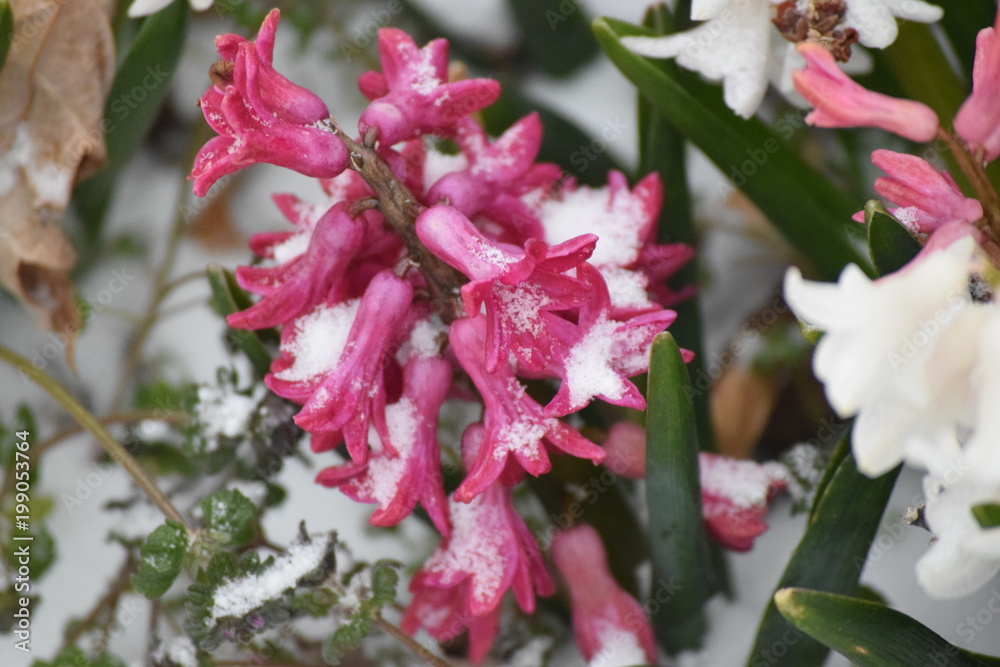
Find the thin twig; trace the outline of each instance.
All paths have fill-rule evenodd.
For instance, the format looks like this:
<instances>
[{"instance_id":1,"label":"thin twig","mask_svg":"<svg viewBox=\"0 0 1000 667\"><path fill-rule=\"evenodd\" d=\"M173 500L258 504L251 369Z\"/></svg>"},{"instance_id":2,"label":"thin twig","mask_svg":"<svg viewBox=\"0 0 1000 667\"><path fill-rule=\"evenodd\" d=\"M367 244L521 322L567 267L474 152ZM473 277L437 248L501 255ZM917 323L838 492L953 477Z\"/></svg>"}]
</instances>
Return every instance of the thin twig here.
<instances>
[{"instance_id":1,"label":"thin twig","mask_svg":"<svg viewBox=\"0 0 1000 667\"><path fill-rule=\"evenodd\" d=\"M31 362L6 347L0 346L0 358L17 368L21 373L30 378L58 402L83 428L91 433L105 449L111 458L121 464L150 499L168 519L178 522L190 531L183 517L131 454L107 432L98 419L70 395L68 391L57 381L49 375L34 366Z\"/></svg>"},{"instance_id":2,"label":"thin twig","mask_svg":"<svg viewBox=\"0 0 1000 667\"><path fill-rule=\"evenodd\" d=\"M982 205L987 228L994 241L1000 242L1000 196L993 187L985 170L983 156L972 154L964 142L951 132L939 127L937 134L938 138L944 141L974 188L976 196Z\"/></svg>"},{"instance_id":3,"label":"thin twig","mask_svg":"<svg viewBox=\"0 0 1000 667\"><path fill-rule=\"evenodd\" d=\"M115 424L131 424L146 421L157 421L167 423L184 425L190 421L190 414L181 411L147 410L112 414L96 419L103 426ZM58 432L40 443L34 448L36 456L39 456L50 448L65 439L86 431L82 426L75 426Z\"/></svg>"},{"instance_id":4,"label":"thin twig","mask_svg":"<svg viewBox=\"0 0 1000 667\"><path fill-rule=\"evenodd\" d=\"M398 627L385 619L379 614L375 619L378 625L385 631L407 647L418 657L434 667L452 667L451 663L438 656L424 647L403 631Z\"/></svg>"}]
</instances>

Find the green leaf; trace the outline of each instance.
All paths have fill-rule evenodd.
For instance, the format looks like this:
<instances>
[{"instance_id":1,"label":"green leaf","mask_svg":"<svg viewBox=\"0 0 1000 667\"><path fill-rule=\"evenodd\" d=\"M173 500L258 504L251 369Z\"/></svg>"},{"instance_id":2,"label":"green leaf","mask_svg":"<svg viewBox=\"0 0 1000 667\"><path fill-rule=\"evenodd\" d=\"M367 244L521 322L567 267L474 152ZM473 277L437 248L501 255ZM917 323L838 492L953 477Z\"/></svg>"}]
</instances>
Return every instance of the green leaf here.
<instances>
[{"instance_id":1,"label":"green leaf","mask_svg":"<svg viewBox=\"0 0 1000 667\"><path fill-rule=\"evenodd\" d=\"M566 76L595 56L598 51L597 45L589 28L589 19L581 3L565 0L506 0L508 5L521 31L525 47L532 60L546 73L557 77Z\"/></svg>"},{"instance_id":2,"label":"green leaf","mask_svg":"<svg viewBox=\"0 0 1000 667\"><path fill-rule=\"evenodd\" d=\"M977 667L1000 664L1000 660L971 654L951 644L930 629L906 615L875 602L799 588L785 588L778 591L774 597L778 609L795 627L850 659L853 664L865 667L897 667L901 665L934 665L940 667Z\"/></svg>"},{"instance_id":3,"label":"green leaf","mask_svg":"<svg viewBox=\"0 0 1000 667\"><path fill-rule=\"evenodd\" d=\"M870 255L878 273L882 276L895 272L912 260L921 249L921 245L905 226L889 213L881 203L875 200L869 200L864 207L865 219L868 232L868 242Z\"/></svg>"},{"instance_id":4,"label":"green leaf","mask_svg":"<svg viewBox=\"0 0 1000 667\"><path fill-rule=\"evenodd\" d=\"M784 141L781 135L789 135L802 123L801 116L780 119L773 130L757 119L741 120L725 107L718 89L687 73L670 72L666 67L632 53L619 42L622 36L650 34L641 28L611 19L596 19L593 26L599 42L611 60L626 77L636 85L643 96L711 159L761 210L775 226L815 267L822 277L833 280L847 263L856 263L867 272L873 272L868 259L859 249L859 231L851 220L855 208L851 200L824 176L804 162Z\"/></svg>"},{"instance_id":5,"label":"green leaf","mask_svg":"<svg viewBox=\"0 0 1000 667\"><path fill-rule=\"evenodd\" d=\"M3 68L11 45L14 37L14 19L12 10L10 6L9 0L0 0L0 71Z\"/></svg>"},{"instance_id":6,"label":"green leaf","mask_svg":"<svg viewBox=\"0 0 1000 667\"><path fill-rule=\"evenodd\" d=\"M961 64L966 80L971 82L971 74L975 57L976 37L980 30L993 25L997 11L995 0L965 0L961 2L948 2L943 17L939 23L947 36Z\"/></svg>"},{"instance_id":7,"label":"green leaf","mask_svg":"<svg viewBox=\"0 0 1000 667\"><path fill-rule=\"evenodd\" d=\"M233 274L227 270L216 265L210 265L205 269L212 289L212 304L217 313L223 316L246 309L253 303L245 292L237 283ZM271 358L261 339L262 336L275 336L274 331L256 332L228 327L227 336L244 354L252 364L258 379L263 378L269 371Z\"/></svg>"},{"instance_id":8,"label":"green leaf","mask_svg":"<svg viewBox=\"0 0 1000 667\"><path fill-rule=\"evenodd\" d=\"M393 560L384 559L378 561L373 565L371 570L372 586L371 598L373 603L379 607L394 603L396 598L399 576L398 570L403 567L401 563Z\"/></svg>"},{"instance_id":9,"label":"green leaf","mask_svg":"<svg viewBox=\"0 0 1000 667\"><path fill-rule=\"evenodd\" d=\"M776 588L799 587L845 595L856 592L869 548L874 538L900 468L872 480L857 471L847 436L831 460L832 474L828 471L815 500L805 534L793 553ZM765 611L748 664L754 666L764 662L773 667L817 667L823 664L829 648L807 636L784 620L772 599Z\"/></svg>"},{"instance_id":10,"label":"green leaf","mask_svg":"<svg viewBox=\"0 0 1000 667\"><path fill-rule=\"evenodd\" d=\"M658 640L671 652L699 648L706 628L703 605L716 589L708 567L709 549L702 516L698 447L688 373L678 347L670 333L661 333L654 339L650 360L647 424L646 500L650 519L649 531L653 570L653 592L666 586L666 594L659 612L651 617Z\"/></svg>"},{"instance_id":11,"label":"green leaf","mask_svg":"<svg viewBox=\"0 0 1000 667\"><path fill-rule=\"evenodd\" d=\"M205 524L222 546L231 547L239 547L248 544L254 537L256 530L255 526L257 510L253 503L238 490L220 490L203 499L201 503Z\"/></svg>"},{"instance_id":12,"label":"green leaf","mask_svg":"<svg viewBox=\"0 0 1000 667\"><path fill-rule=\"evenodd\" d=\"M103 129L107 153L106 164L102 170L75 188L74 199L78 212L84 221L84 240L91 247L96 246L103 228L103 220L109 205L118 174L149 131L164 99L183 50L188 11L186 2L173 2L162 10L144 20L116 74L106 101L103 122Z\"/></svg>"},{"instance_id":13,"label":"green leaf","mask_svg":"<svg viewBox=\"0 0 1000 667\"><path fill-rule=\"evenodd\" d=\"M164 524L158 527L150 534L141 548L138 569L131 579L133 585L138 592L150 599L158 598L166 592L180 572L189 543L189 539L183 525L168 519Z\"/></svg>"},{"instance_id":14,"label":"green leaf","mask_svg":"<svg viewBox=\"0 0 1000 667\"><path fill-rule=\"evenodd\" d=\"M992 503L974 505L971 510L974 516L981 527L985 529L994 528L1000 526L1000 505Z\"/></svg>"},{"instance_id":15,"label":"green leaf","mask_svg":"<svg viewBox=\"0 0 1000 667\"><path fill-rule=\"evenodd\" d=\"M662 243L683 243L694 247L697 242L692 201L688 185L685 154L686 140L677 127L670 122L640 93L638 97L639 157L639 174L658 173L664 188L664 198L657 229L657 242ZM715 442L708 399L709 377L706 371L703 353L700 300L698 294L672 307L677 313L677 319L671 326L671 332L680 346L696 353L688 367L694 378L694 406L699 443L703 451L713 451ZM644 24L659 34L669 32L674 20L663 4L648 9ZM699 265L697 255L671 279L670 286L675 289L698 284ZM676 66L671 61L663 66L668 71L677 72Z\"/></svg>"}]
</instances>

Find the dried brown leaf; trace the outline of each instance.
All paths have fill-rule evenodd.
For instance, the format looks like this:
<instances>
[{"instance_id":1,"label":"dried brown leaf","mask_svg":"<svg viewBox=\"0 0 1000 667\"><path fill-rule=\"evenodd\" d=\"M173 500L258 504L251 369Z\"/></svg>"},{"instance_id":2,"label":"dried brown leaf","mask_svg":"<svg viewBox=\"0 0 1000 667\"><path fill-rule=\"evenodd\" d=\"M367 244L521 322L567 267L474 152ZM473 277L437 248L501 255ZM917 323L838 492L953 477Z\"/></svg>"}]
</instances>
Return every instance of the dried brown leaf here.
<instances>
[{"instance_id":1,"label":"dried brown leaf","mask_svg":"<svg viewBox=\"0 0 1000 667\"><path fill-rule=\"evenodd\" d=\"M62 334L67 341L67 356L72 364L72 344L80 325L80 315L72 299L74 291L68 273L75 260L75 252L57 225L67 205L75 182L98 168L104 158L102 111L114 73L114 44L109 20L114 3L107 0L12 0L15 27L10 52L0 76L0 283L15 294L30 309L40 326Z\"/></svg>"}]
</instances>

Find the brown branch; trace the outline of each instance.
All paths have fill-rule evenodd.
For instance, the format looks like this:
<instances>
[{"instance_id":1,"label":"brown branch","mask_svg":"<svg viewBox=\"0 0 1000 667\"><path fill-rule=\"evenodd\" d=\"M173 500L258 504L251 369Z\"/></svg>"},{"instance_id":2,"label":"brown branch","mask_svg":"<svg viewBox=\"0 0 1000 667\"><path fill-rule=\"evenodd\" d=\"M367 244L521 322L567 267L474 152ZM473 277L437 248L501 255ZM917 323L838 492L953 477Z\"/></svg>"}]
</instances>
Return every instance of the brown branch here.
<instances>
[{"instance_id":1,"label":"brown branch","mask_svg":"<svg viewBox=\"0 0 1000 667\"><path fill-rule=\"evenodd\" d=\"M415 219L425 208L397 177L386 162L379 157L375 149L367 145L372 139L367 136L364 144L351 139L331 118L330 122L335 134L342 140L350 155L349 166L363 178L375 192L379 210L404 243L410 255L427 280L435 309L445 322L449 323L462 316L462 307L458 295L459 288L467 281L463 275L429 251L418 238L415 228Z\"/></svg>"}]
</instances>

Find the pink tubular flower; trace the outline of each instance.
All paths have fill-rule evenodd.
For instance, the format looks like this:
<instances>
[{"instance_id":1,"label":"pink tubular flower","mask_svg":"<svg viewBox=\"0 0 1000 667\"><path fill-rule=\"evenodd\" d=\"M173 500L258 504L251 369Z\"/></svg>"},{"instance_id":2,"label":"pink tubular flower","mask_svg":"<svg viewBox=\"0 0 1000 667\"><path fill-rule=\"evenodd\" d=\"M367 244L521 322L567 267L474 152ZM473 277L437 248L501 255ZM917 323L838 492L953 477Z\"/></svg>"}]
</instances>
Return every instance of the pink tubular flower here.
<instances>
[{"instance_id":1,"label":"pink tubular flower","mask_svg":"<svg viewBox=\"0 0 1000 667\"><path fill-rule=\"evenodd\" d=\"M577 326L565 324L552 330L572 330L572 334L561 336L560 354L553 354L552 364L559 368L558 374L563 380L557 394L545 409L546 414L561 416L580 410L596 397L612 404L642 410L646 404L642 394L627 378L648 370L648 357L653 338L675 320L676 312L669 310L659 310L620 321L613 319L610 296L602 275L586 262L577 267L577 277L585 283L592 298L581 307ZM690 361L692 354L687 352L685 361Z\"/></svg>"},{"instance_id":2,"label":"pink tubular flower","mask_svg":"<svg viewBox=\"0 0 1000 667\"><path fill-rule=\"evenodd\" d=\"M547 596L554 592L554 586L535 541L513 504L511 490L495 483L468 504L451 499L449 506L453 530L412 579L410 589L414 596L402 619L401 628L411 634L423 626L436 640L443 641L456 637L465 627L469 629L470 659L477 664L485 657L496 633L501 599L508 589L512 590L520 608L529 614L535 610L536 595ZM463 437L463 457L467 462L474 457L483 439L482 427L471 426Z\"/></svg>"},{"instance_id":3,"label":"pink tubular flower","mask_svg":"<svg viewBox=\"0 0 1000 667\"><path fill-rule=\"evenodd\" d=\"M416 219L416 231L422 242L439 257L471 279L460 291L469 317L479 314L484 304L489 324L487 331L487 370L492 372L506 361L511 352L525 369L539 371L549 364L552 353L551 325L564 321L553 313L579 307L589 296L583 282L565 272L582 264L590 255L597 240L593 235L580 236L550 248L541 239L529 238L524 248L493 242L476 229L466 217L451 207L440 205L426 210Z\"/></svg>"},{"instance_id":4,"label":"pink tubular flower","mask_svg":"<svg viewBox=\"0 0 1000 667\"><path fill-rule=\"evenodd\" d=\"M485 406L483 438L472 464L467 466L468 474L454 494L455 500L469 502L495 483L505 471L511 457L527 472L536 476L549 471L551 463L543 443L547 443L562 452L599 463L605 455L602 449L582 436L578 431L557 419L547 415L539 404L529 397L507 363L502 364L492 373L485 367L486 324L482 317L459 319L451 324L450 341L457 359L472 380L482 397Z\"/></svg>"},{"instance_id":5,"label":"pink tubular flower","mask_svg":"<svg viewBox=\"0 0 1000 667\"><path fill-rule=\"evenodd\" d=\"M978 200L965 197L953 179L945 172L939 172L923 159L916 156L880 149L872 152L872 162L889 176L876 179L875 189L881 196L900 207L892 212L903 222L913 227L916 232L929 233L948 223L957 221L971 223L983 217L983 208Z\"/></svg>"},{"instance_id":6,"label":"pink tubular flower","mask_svg":"<svg viewBox=\"0 0 1000 667\"><path fill-rule=\"evenodd\" d=\"M378 41L383 73L367 72L359 79L359 86L363 94L373 101L362 114L357 127L363 136L371 128L377 129L381 145L389 146L419 133L435 133L451 135L460 119L493 103L499 97L500 85L491 79L474 79L447 83L448 43L443 39L433 40L420 49L407 34L397 29L384 28L379 31Z\"/></svg>"},{"instance_id":7,"label":"pink tubular flower","mask_svg":"<svg viewBox=\"0 0 1000 667\"><path fill-rule=\"evenodd\" d=\"M440 467L440 449L436 434L439 410L449 391L452 375L450 366L444 359L413 357L405 364L403 372L403 393L399 401L385 408L385 430L395 455L384 445L364 463L352 462L323 470L316 476L316 481L326 486L337 486L349 497L359 502L376 503L378 507L371 517L370 524L378 526L394 526L411 513L419 499L437 529L446 537L450 532L445 495Z\"/></svg>"},{"instance_id":8,"label":"pink tubular flower","mask_svg":"<svg viewBox=\"0 0 1000 667\"><path fill-rule=\"evenodd\" d=\"M500 137L491 143L482 127L470 118L463 119L457 126L456 140L469 164L467 169L446 174L430 187L427 198L430 203L446 202L472 220L480 214L511 229L517 239L543 236L538 218L519 197L531 190L548 187L560 178L561 170L558 165L546 163L536 165L534 161L541 145L542 129L537 113L532 113L515 123Z\"/></svg>"},{"instance_id":9,"label":"pink tubular flower","mask_svg":"<svg viewBox=\"0 0 1000 667\"><path fill-rule=\"evenodd\" d=\"M894 98L867 90L852 80L838 67L832 54L819 44L803 41L796 48L806 58L807 68L793 74L795 87L815 109L806 118L807 122L816 126L829 128L868 126L881 128L913 141L926 142L934 138L939 126L937 115L926 105L913 101Z\"/></svg>"},{"instance_id":10,"label":"pink tubular flower","mask_svg":"<svg viewBox=\"0 0 1000 667\"><path fill-rule=\"evenodd\" d=\"M608 569L606 553L599 534L590 526L585 524L557 534L551 547L556 567L569 588L572 606L572 623L577 644L586 661L591 661L600 654L611 651L621 654L628 653L630 661L614 664L656 664L657 651L652 628L640 604L618 585ZM642 656L632 654L642 652Z\"/></svg>"},{"instance_id":11,"label":"pink tubular flower","mask_svg":"<svg viewBox=\"0 0 1000 667\"><path fill-rule=\"evenodd\" d=\"M1000 97L1000 42L997 37L997 29L1000 25L1000 12L998 12L997 25L981 30L977 36L976 53L973 69L973 91L963 104L955 118L954 126L959 135L968 142L971 147L982 147L986 161L991 161L1000 156L1000 106L997 102Z\"/></svg>"},{"instance_id":12,"label":"pink tubular flower","mask_svg":"<svg viewBox=\"0 0 1000 667\"><path fill-rule=\"evenodd\" d=\"M756 538L768 529L764 521L770 500L787 486L787 475L784 468L775 463L761 464L751 461L738 460L702 452L699 456L703 514L709 535L724 547L736 551L745 552L751 549Z\"/></svg>"},{"instance_id":13,"label":"pink tubular flower","mask_svg":"<svg viewBox=\"0 0 1000 667\"><path fill-rule=\"evenodd\" d=\"M365 236L365 225L349 216L347 201L333 206L316 224L305 252L276 267L242 266L237 269L236 277L240 287L265 296L249 309L228 315L227 320L230 326L247 329L259 329L276 326L311 311L342 283L348 265L360 250Z\"/></svg>"},{"instance_id":14,"label":"pink tubular flower","mask_svg":"<svg viewBox=\"0 0 1000 667\"><path fill-rule=\"evenodd\" d=\"M693 249L683 244L656 245L654 236L663 200L663 188L657 174L650 174L630 190L625 174L613 170L608 177L608 186L603 188L578 187L570 182L554 197L543 202L539 209L546 243L554 245L582 234L595 234L599 240L589 262L599 269L608 286L616 316L626 316L658 309L658 305L650 301L651 291L661 306L667 306L692 296L694 287L674 293L666 285L666 280L693 257Z\"/></svg>"},{"instance_id":15,"label":"pink tubular flower","mask_svg":"<svg viewBox=\"0 0 1000 667\"><path fill-rule=\"evenodd\" d=\"M259 162L265 162L288 168L311 177L332 178L343 171L347 164L347 150L327 125L328 111L324 103L311 92L292 83L274 70L272 63L275 33L280 14L276 8L270 12L260 28L256 41L250 42L235 34L220 35L216 40L217 49L224 61L233 63L231 73L221 73L219 83L210 87L199 101L207 122L220 136L211 139L198 153L189 178L195 181L194 193L203 197L214 182L223 176Z\"/></svg>"},{"instance_id":16,"label":"pink tubular flower","mask_svg":"<svg viewBox=\"0 0 1000 667\"><path fill-rule=\"evenodd\" d=\"M370 418L386 400L382 371L385 358L410 310L413 294L411 283L394 276L390 270L384 270L374 277L360 300L331 307L321 306L283 331L283 336L291 329L292 333L282 343L283 356L272 363L272 372L264 379L267 386L278 395L305 404L294 420L302 428L312 433L343 431L352 460L359 462L368 459L367 435ZM387 449L392 450L391 443L384 443Z\"/></svg>"}]
</instances>

